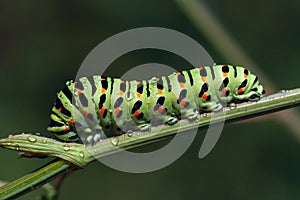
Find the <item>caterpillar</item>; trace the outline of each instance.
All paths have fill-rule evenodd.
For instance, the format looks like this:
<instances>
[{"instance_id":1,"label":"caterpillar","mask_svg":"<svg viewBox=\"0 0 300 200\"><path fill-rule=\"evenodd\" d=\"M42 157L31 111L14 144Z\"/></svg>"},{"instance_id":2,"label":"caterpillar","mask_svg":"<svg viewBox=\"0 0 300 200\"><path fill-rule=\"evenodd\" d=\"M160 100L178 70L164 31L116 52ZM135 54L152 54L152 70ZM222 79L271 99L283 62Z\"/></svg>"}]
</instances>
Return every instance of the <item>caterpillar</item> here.
<instances>
[{"instance_id":1,"label":"caterpillar","mask_svg":"<svg viewBox=\"0 0 300 200\"><path fill-rule=\"evenodd\" d=\"M256 75L252 74L247 68L239 66L233 66L232 65L216 65L212 67L206 66L197 67L189 70L175 72L168 76L154 77L149 80L138 80L126 81L121 79L97 75L89 77L82 77L75 81L67 81L65 87L57 93L57 99L52 109L50 124L48 130L59 140L67 142L81 142L87 144L93 144L105 137L110 137L115 135L137 130L149 130L153 124L174 124L180 119L186 118L192 120L196 118L200 112L208 112L221 110L224 104L237 101L255 101L264 96L265 92ZM83 133L80 138L78 133Z\"/></svg>"}]
</instances>

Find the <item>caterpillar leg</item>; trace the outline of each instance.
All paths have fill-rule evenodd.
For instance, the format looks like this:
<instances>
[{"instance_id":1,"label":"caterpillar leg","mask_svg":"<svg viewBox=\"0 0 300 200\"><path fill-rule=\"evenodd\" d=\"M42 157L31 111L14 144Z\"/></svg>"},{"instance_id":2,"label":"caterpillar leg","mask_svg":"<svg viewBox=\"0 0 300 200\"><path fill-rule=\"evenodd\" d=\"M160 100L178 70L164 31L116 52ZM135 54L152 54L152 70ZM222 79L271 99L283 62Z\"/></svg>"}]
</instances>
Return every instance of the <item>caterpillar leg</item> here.
<instances>
[{"instance_id":1,"label":"caterpillar leg","mask_svg":"<svg viewBox=\"0 0 300 200\"><path fill-rule=\"evenodd\" d=\"M142 124L138 125L140 131L150 131L151 129L151 124Z\"/></svg>"},{"instance_id":2,"label":"caterpillar leg","mask_svg":"<svg viewBox=\"0 0 300 200\"><path fill-rule=\"evenodd\" d=\"M223 106L219 103L217 103L212 110L212 111L217 112L222 110Z\"/></svg>"},{"instance_id":3,"label":"caterpillar leg","mask_svg":"<svg viewBox=\"0 0 300 200\"><path fill-rule=\"evenodd\" d=\"M197 119L197 117L199 113L194 113L190 115L189 115L187 119L189 120L193 120Z\"/></svg>"},{"instance_id":4,"label":"caterpillar leg","mask_svg":"<svg viewBox=\"0 0 300 200\"><path fill-rule=\"evenodd\" d=\"M51 114L50 117L51 119L49 127L46 129L50 132L57 138L63 141L70 142L77 142L80 140L77 133L71 128L70 124L69 124L64 121L68 121L68 120L64 118L63 119L61 118L65 116L61 114L63 113L57 112L58 116L55 114ZM52 109L55 111L57 111L56 107Z\"/></svg>"},{"instance_id":5,"label":"caterpillar leg","mask_svg":"<svg viewBox=\"0 0 300 200\"><path fill-rule=\"evenodd\" d=\"M53 134L54 134L55 137L62 141L69 142L76 142L80 141L80 140L76 132L71 131L67 133L64 131L56 131L62 128L60 127L52 127L47 129L47 130Z\"/></svg>"},{"instance_id":6,"label":"caterpillar leg","mask_svg":"<svg viewBox=\"0 0 300 200\"><path fill-rule=\"evenodd\" d=\"M223 107L222 104L218 103L220 102L213 101L209 101L211 102L201 102L201 106L200 109L205 112L212 112L210 111L216 112L220 111Z\"/></svg>"},{"instance_id":7,"label":"caterpillar leg","mask_svg":"<svg viewBox=\"0 0 300 200\"><path fill-rule=\"evenodd\" d=\"M105 138L105 133L101 126L100 125L96 123L92 124L89 124L83 121L79 122L75 122L74 130L75 128L77 137L79 137L82 143L86 145L93 145L101 140Z\"/></svg>"},{"instance_id":8,"label":"caterpillar leg","mask_svg":"<svg viewBox=\"0 0 300 200\"><path fill-rule=\"evenodd\" d=\"M170 116L169 116L165 118L167 119L166 120L165 123L169 125L173 125L177 123L178 122L178 118Z\"/></svg>"},{"instance_id":9,"label":"caterpillar leg","mask_svg":"<svg viewBox=\"0 0 300 200\"><path fill-rule=\"evenodd\" d=\"M102 137L102 134L100 132L96 133L90 132L85 139L85 141L83 141L84 144L89 145L91 144L92 145L100 141Z\"/></svg>"}]
</instances>

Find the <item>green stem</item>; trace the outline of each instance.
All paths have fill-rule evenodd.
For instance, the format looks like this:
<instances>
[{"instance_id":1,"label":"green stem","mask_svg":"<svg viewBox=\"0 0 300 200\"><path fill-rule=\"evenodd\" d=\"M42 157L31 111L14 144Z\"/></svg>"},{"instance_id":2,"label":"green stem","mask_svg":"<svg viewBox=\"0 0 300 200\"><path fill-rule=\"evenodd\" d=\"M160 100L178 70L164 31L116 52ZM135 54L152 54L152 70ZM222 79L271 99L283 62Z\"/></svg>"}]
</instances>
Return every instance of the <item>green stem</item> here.
<instances>
[{"instance_id":1,"label":"green stem","mask_svg":"<svg viewBox=\"0 0 300 200\"><path fill-rule=\"evenodd\" d=\"M219 122L223 119L222 115L213 115L210 113L206 113L199 116L200 120L196 120L192 122L188 120L180 120L177 124L170 126L169 125L153 127L150 132L135 132L130 135L126 134L104 140L87 149L83 144L69 143L64 143L51 139L29 134L22 134L5 138L0 140L0 147L30 153L58 157L62 159L51 163L19 179L5 185L0 188L0 199L5 199L15 197L32 190L45 183L69 169L74 169L74 165L81 167L85 166L97 158L109 155L120 151L129 149L169 138L176 134L180 129L180 132L192 129L196 127L204 128ZM247 102L239 104L235 104L225 108L219 113L226 112L225 118L226 122L230 122L274 112L296 106L300 104L300 88L288 91L280 92L262 99L256 102Z\"/></svg>"},{"instance_id":2,"label":"green stem","mask_svg":"<svg viewBox=\"0 0 300 200\"><path fill-rule=\"evenodd\" d=\"M74 166L70 165L67 161L63 160L58 160L48 164L43 167L20 178L16 180L1 187L0 188L0 199L13 199L22 195L37 188L50 181L61 174L65 172L74 168Z\"/></svg>"}]
</instances>

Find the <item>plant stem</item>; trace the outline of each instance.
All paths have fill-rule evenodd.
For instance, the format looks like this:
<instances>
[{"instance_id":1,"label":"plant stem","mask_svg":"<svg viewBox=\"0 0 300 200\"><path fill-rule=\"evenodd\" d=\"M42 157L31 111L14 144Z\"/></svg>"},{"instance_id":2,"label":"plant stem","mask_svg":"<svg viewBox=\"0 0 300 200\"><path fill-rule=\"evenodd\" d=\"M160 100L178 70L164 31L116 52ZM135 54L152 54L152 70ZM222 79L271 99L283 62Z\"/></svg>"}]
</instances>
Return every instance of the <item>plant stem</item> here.
<instances>
[{"instance_id":1,"label":"plant stem","mask_svg":"<svg viewBox=\"0 0 300 200\"><path fill-rule=\"evenodd\" d=\"M57 160L53 162L48 164L33 172L29 173L26 175L16 180L1 187L0 188L0 199L13 199L23 195L30 191L34 190L35 189L52 180L56 177L60 175L68 170L74 169L74 166L69 164L67 161L63 160Z\"/></svg>"}]
</instances>

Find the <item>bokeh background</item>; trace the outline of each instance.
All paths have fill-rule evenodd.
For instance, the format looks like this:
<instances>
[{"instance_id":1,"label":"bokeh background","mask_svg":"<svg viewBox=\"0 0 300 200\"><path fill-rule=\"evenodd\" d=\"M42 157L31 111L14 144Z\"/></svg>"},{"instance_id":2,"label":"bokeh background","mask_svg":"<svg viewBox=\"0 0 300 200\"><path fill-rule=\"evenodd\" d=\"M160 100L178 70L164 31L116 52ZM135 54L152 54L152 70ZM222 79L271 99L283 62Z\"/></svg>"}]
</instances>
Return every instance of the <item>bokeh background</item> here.
<instances>
[{"instance_id":1,"label":"bokeh background","mask_svg":"<svg viewBox=\"0 0 300 200\"><path fill-rule=\"evenodd\" d=\"M176 1L164 1L160 0L144 1L133 0L129 1L91 1L29 0L25 1L0 1L0 77L1 93L0 104L1 138L6 137L10 134L25 132L40 132L45 135L49 120L49 114L57 91L62 88L66 80L73 78L86 55L98 44L110 36L129 29L147 26L163 27L176 30L190 36L204 46L217 63L230 63L244 65L224 57L223 53L216 50L212 40L205 36ZM183 156L171 165L158 171L144 174L130 174L116 171L96 162L68 177L62 186L59 199L171 199L175 200L190 199L300 199L300 141L295 135L297 131L293 131L282 121L271 115L262 118L226 125L218 143L211 153L202 160L197 157L205 132L200 132L193 144ZM300 0L280 0L272 1L248 0L244 1L232 0L212 0L205 2L209 10L248 56L257 63L257 67L264 75L259 79L269 79L278 89L290 89L299 87L300 23ZM19 159L16 152L0 149L0 181L11 181L35 169L51 160ZM184 69L188 68L183 61L165 52L153 51L142 51L128 54L116 61L114 69L126 69L143 63L156 62ZM33 199L44 191L38 190L19 199ZM114 70L107 75L114 76L121 76ZM293 110L300 116L298 108Z\"/></svg>"}]
</instances>

